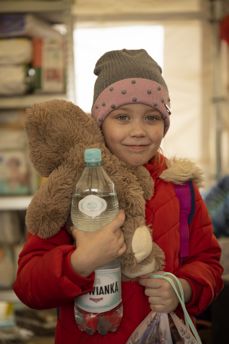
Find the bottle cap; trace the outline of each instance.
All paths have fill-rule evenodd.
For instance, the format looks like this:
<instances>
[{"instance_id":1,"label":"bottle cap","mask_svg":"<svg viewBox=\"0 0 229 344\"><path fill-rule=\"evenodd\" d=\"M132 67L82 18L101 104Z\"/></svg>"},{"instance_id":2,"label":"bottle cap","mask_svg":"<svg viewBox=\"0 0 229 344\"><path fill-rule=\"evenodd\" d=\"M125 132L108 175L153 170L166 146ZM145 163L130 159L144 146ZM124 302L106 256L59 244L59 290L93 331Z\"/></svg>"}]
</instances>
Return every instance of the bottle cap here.
<instances>
[{"instance_id":1,"label":"bottle cap","mask_svg":"<svg viewBox=\"0 0 229 344\"><path fill-rule=\"evenodd\" d=\"M87 163L97 163L101 162L102 159L101 154L101 150L97 148L88 148L90 149L85 149L84 154L84 161Z\"/></svg>"}]
</instances>

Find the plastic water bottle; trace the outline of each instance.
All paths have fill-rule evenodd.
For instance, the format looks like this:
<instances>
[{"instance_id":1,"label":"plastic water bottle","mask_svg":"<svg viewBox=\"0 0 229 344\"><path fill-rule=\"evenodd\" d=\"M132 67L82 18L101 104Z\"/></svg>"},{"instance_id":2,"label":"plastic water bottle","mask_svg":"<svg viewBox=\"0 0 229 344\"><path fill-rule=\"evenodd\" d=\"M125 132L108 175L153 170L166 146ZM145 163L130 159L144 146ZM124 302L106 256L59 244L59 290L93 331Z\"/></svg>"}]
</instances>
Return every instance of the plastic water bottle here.
<instances>
[{"instance_id":1,"label":"plastic water bottle","mask_svg":"<svg viewBox=\"0 0 229 344\"><path fill-rule=\"evenodd\" d=\"M85 167L75 189L72 200L71 217L74 226L83 231L96 231L112 221L118 212L118 201L113 182L111 180L101 165L101 150L96 148L85 149L84 155ZM104 266L97 268L95 272L95 279L93 291L76 298L74 308L75 320L80 330L92 335L97 331L104 336L109 332L115 332L119 326L123 315L123 310L121 296L121 272L119 259Z\"/></svg>"}]
</instances>

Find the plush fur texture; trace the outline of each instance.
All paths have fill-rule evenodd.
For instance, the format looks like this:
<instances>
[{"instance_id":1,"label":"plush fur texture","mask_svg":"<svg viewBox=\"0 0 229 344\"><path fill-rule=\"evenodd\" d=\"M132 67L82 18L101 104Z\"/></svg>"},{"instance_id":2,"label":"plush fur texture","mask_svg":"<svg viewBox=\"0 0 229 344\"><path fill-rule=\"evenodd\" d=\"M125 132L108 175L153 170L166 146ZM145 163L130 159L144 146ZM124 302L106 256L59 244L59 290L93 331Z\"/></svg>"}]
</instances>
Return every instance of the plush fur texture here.
<instances>
[{"instance_id":1,"label":"plush fur texture","mask_svg":"<svg viewBox=\"0 0 229 344\"><path fill-rule=\"evenodd\" d=\"M143 167L132 168L118 159L106 148L103 136L95 120L84 113L78 106L63 100L54 100L37 104L27 110L25 126L29 144L31 161L40 175L48 178L42 183L39 189L35 194L27 210L26 217L26 224L29 231L44 239L55 235L66 222L70 231L71 225L70 215L71 201L75 185L81 174L84 166L83 153L86 148L97 147L102 150L103 166L115 184L120 208L125 210L126 219L122 228L127 248L126 252L121 258L122 271L125 276L132 278L144 274L163 269L164 261L164 253L152 240L152 230L145 225L145 201L151 198L154 190L150 173ZM186 160L179 161L175 159L167 162L169 168L160 175L162 179L176 183L182 183L188 179L200 180L200 171L190 162Z\"/></svg>"},{"instance_id":2,"label":"plush fur texture","mask_svg":"<svg viewBox=\"0 0 229 344\"><path fill-rule=\"evenodd\" d=\"M187 181L188 180L193 180L198 186L202 186L203 182L203 173L201 169L193 162L187 159L180 159L174 158L170 160L167 160L167 169L163 171L163 172L160 176L160 178L168 182L171 182L175 184L181 184Z\"/></svg>"},{"instance_id":3,"label":"plush fur texture","mask_svg":"<svg viewBox=\"0 0 229 344\"><path fill-rule=\"evenodd\" d=\"M27 115L25 126L28 137L31 161L41 176L48 177L35 194L27 210L26 217L26 224L29 231L43 238L47 238L56 234L65 223L69 223L69 229L72 224L69 217L71 204L71 200L75 185L81 174L84 166L83 155L85 148L92 147L102 148L103 166L115 184L120 208L125 210L126 219L122 228L127 246L126 253L121 257L122 271L127 277L135 277L143 273L150 273L153 265L157 270L163 268L164 256L160 248L152 244L151 231L145 224L145 200L152 196L153 189L152 180L147 170L143 167L133 168L120 161L106 148L102 134L95 120L84 113L81 109L70 102L59 100L55 100L38 104L27 110ZM139 245L133 253L132 242L136 232L135 243L141 232L135 230L139 227L144 227L143 233L145 238L144 245Z\"/></svg>"}]
</instances>

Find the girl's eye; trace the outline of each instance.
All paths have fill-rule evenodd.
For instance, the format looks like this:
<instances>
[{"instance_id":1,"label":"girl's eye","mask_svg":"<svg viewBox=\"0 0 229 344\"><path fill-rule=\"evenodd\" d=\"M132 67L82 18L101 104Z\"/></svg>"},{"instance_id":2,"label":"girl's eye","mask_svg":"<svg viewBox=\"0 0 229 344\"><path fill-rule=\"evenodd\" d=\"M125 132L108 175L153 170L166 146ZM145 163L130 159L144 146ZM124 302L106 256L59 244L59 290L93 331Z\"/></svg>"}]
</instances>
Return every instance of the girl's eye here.
<instances>
[{"instance_id":1,"label":"girl's eye","mask_svg":"<svg viewBox=\"0 0 229 344\"><path fill-rule=\"evenodd\" d=\"M162 118L160 114L149 114L145 116L145 120L151 122L158 121L162 120Z\"/></svg>"},{"instance_id":2,"label":"girl's eye","mask_svg":"<svg viewBox=\"0 0 229 344\"><path fill-rule=\"evenodd\" d=\"M121 121L128 121L129 119L128 115L124 114L118 114L114 117L118 120Z\"/></svg>"}]
</instances>

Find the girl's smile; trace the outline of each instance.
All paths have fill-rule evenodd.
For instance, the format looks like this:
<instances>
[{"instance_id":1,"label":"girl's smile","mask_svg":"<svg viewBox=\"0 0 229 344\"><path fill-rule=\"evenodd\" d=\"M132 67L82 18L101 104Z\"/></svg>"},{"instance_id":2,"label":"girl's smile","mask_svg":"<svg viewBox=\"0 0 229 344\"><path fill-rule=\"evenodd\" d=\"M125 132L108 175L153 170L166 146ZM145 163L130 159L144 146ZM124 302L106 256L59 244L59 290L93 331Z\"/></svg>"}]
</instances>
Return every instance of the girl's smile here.
<instances>
[{"instance_id":1,"label":"girl's smile","mask_svg":"<svg viewBox=\"0 0 229 344\"><path fill-rule=\"evenodd\" d=\"M128 147L130 151L139 152L141 152L145 150L146 148L147 150L148 145L128 145L125 147Z\"/></svg>"},{"instance_id":2,"label":"girl's smile","mask_svg":"<svg viewBox=\"0 0 229 344\"><path fill-rule=\"evenodd\" d=\"M121 160L133 166L138 166L143 165L153 158L156 154L160 146L160 144L164 134L164 122L159 111L147 105L141 104L126 104L112 111L105 119L103 123L102 128L106 143L111 152L117 156Z\"/></svg>"}]
</instances>

